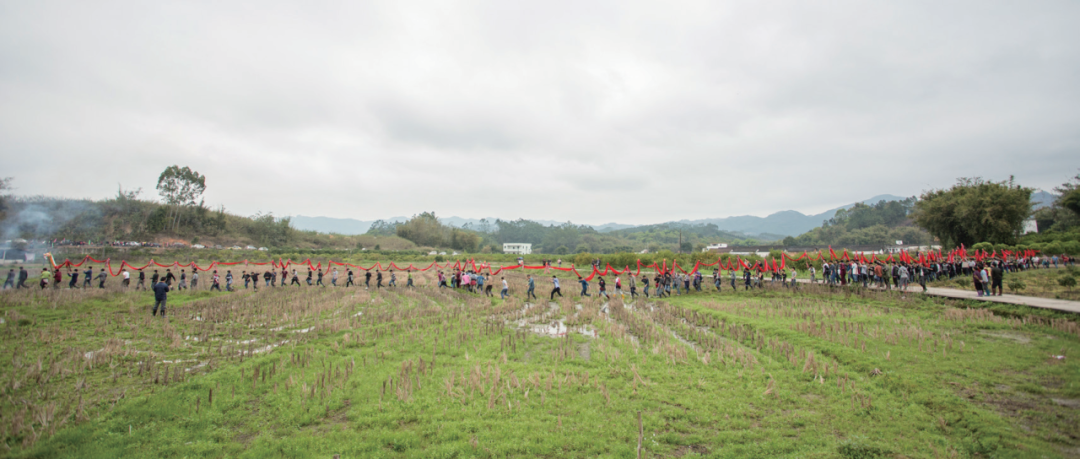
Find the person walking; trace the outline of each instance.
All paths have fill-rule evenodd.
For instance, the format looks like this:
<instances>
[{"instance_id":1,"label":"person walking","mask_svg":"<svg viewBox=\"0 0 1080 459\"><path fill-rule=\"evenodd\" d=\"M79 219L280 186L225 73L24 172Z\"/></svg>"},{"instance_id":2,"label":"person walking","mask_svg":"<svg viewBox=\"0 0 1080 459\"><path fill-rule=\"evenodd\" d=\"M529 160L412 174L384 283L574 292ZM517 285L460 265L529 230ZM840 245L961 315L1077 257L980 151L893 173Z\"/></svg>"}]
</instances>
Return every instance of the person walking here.
<instances>
[{"instance_id":1,"label":"person walking","mask_svg":"<svg viewBox=\"0 0 1080 459\"><path fill-rule=\"evenodd\" d=\"M175 282L176 277L175 276L171 271L171 269L166 269L166 273L163 280L167 285L171 286L173 282Z\"/></svg>"},{"instance_id":2,"label":"person walking","mask_svg":"<svg viewBox=\"0 0 1080 459\"><path fill-rule=\"evenodd\" d=\"M555 295L557 294L562 297L559 280L556 276L552 276L553 288L551 292L550 299L553 301Z\"/></svg>"},{"instance_id":3,"label":"person walking","mask_svg":"<svg viewBox=\"0 0 1080 459\"><path fill-rule=\"evenodd\" d=\"M188 288L187 281L187 275L185 269L182 268L179 278L179 282L177 288L179 290L183 290ZM257 283L257 279L255 282Z\"/></svg>"},{"instance_id":4,"label":"person walking","mask_svg":"<svg viewBox=\"0 0 1080 459\"><path fill-rule=\"evenodd\" d=\"M59 268L55 268L52 274L53 278L53 288L58 289L62 281L62 273Z\"/></svg>"},{"instance_id":5,"label":"person walking","mask_svg":"<svg viewBox=\"0 0 1080 459\"><path fill-rule=\"evenodd\" d=\"M335 267L332 272L331 278L331 282L332 286L336 287L339 274L337 268Z\"/></svg>"},{"instance_id":6,"label":"person walking","mask_svg":"<svg viewBox=\"0 0 1080 459\"><path fill-rule=\"evenodd\" d=\"M11 288L14 288L15 284L15 279L16 275L15 271L12 267L7 274L3 287L4 290Z\"/></svg>"},{"instance_id":7,"label":"person walking","mask_svg":"<svg viewBox=\"0 0 1080 459\"><path fill-rule=\"evenodd\" d=\"M381 272L382 271L377 270L376 273L376 287L378 288L382 288L382 284L383 276Z\"/></svg>"},{"instance_id":8,"label":"person walking","mask_svg":"<svg viewBox=\"0 0 1080 459\"><path fill-rule=\"evenodd\" d=\"M155 302L152 311L152 316L156 316L160 306L161 314L163 320L166 316L166 312L167 294L170 290L170 286L162 280L152 286L153 292L154 290Z\"/></svg>"},{"instance_id":9,"label":"person walking","mask_svg":"<svg viewBox=\"0 0 1080 459\"><path fill-rule=\"evenodd\" d=\"M631 274L628 280L629 288L632 300L637 297L636 284L636 274Z\"/></svg>"},{"instance_id":10,"label":"person walking","mask_svg":"<svg viewBox=\"0 0 1080 459\"><path fill-rule=\"evenodd\" d=\"M299 280L298 274L296 269L292 269L292 275L290 285L302 286Z\"/></svg>"},{"instance_id":11,"label":"person walking","mask_svg":"<svg viewBox=\"0 0 1080 459\"><path fill-rule=\"evenodd\" d=\"M103 289L105 288L105 284L107 277L107 275L104 268L102 268L99 273L97 277L97 279L99 282L99 289Z\"/></svg>"},{"instance_id":12,"label":"person walking","mask_svg":"<svg viewBox=\"0 0 1080 459\"><path fill-rule=\"evenodd\" d=\"M643 286L643 291L645 298L649 298L649 278L647 274L646 275L642 277L641 281Z\"/></svg>"},{"instance_id":13,"label":"person walking","mask_svg":"<svg viewBox=\"0 0 1080 459\"><path fill-rule=\"evenodd\" d=\"M77 284L79 275L78 269L75 270L69 269L68 275L70 279L69 284L69 289L77 288ZM5 288L8 286L5 282ZM9 279L11 277L9 272Z\"/></svg>"},{"instance_id":14,"label":"person walking","mask_svg":"<svg viewBox=\"0 0 1080 459\"><path fill-rule=\"evenodd\" d=\"M310 288L313 284L313 272L311 268L309 267L306 278L306 283Z\"/></svg>"},{"instance_id":15,"label":"person walking","mask_svg":"<svg viewBox=\"0 0 1080 459\"><path fill-rule=\"evenodd\" d=\"M907 290L908 284L910 277L908 268L905 264L899 267L899 286L901 291L906 292Z\"/></svg>"},{"instance_id":16,"label":"person walking","mask_svg":"<svg viewBox=\"0 0 1080 459\"><path fill-rule=\"evenodd\" d=\"M390 279L388 283L388 287L395 287L397 286L396 277L396 273L392 270L390 270Z\"/></svg>"},{"instance_id":17,"label":"person walking","mask_svg":"<svg viewBox=\"0 0 1080 459\"><path fill-rule=\"evenodd\" d=\"M324 274L322 270L320 268L317 273L317 278L316 283L315 285L323 287L325 287L325 285L323 282Z\"/></svg>"},{"instance_id":18,"label":"person walking","mask_svg":"<svg viewBox=\"0 0 1080 459\"><path fill-rule=\"evenodd\" d=\"M193 269L193 271L191 277L191 288L193 289L197 288L199 275L197 269Z\"/></svg>"},{"instance_id":19,"label":"person walking","mask_svg":"<svg viewBox=\"0 0 1080 459\"><path fill-rule=\"evenodd\" d=\"M581 297L592 296L587 292L588 290L589 285L588 281L579 276L579 283L582 287L580 295Z\"/></svg>"},{"instance_id":20,"label":"person walking","mask_svg":"<svg viewBox=\"0 0 1080 459\"><path fill-rule=\"evenodd\" d=\"M1004 272L1000 263L994 262L992 266L990 274L991 280L991 295L1001 296L1003 292L1002 288Z\"/></svg>"},{"instance_id":21,"label":"person walking","mask_svg":"<svg viewBox=\"0 0 1080 459\"><path fill-rule=\"evenodd\" d=\"M530 298L534 299L538 299L534 293L535 287L535 282L532 276L528 274L527 278L527 282L528 286L527 290L526 301Z\"/></svg>"},{"instance_id":22,"label":"person walking","mask_svg":"<svg viewBox=\"0 0 1080 459\"><path fill-rule=\"evenodd\" d=\"M350 268L347 272L347 278L346 282L345 287L349 287L354 285L354 273Z\"/></svg>"},{"instance_id":23,"label":"person walking","mask_svg":"<svg viewBox=\"0 0 1080 459\"><path fill-rule=\"evenodd\" d=\"M501 299L505 299L508 295L508 284L505 278L506 277L501 277L502 285L502 289L500 295Z\"/></svg>"},{"instance_id":24,"label":"person walking","mask_svg":"<svg viewBox=\"0 0 1080 459\"><path fill-rule=\"evenodd\" d=\"M232 284L233 286L234 277L231 272L231 270L227 270L226 279L226 291L232 292L233 291Z\"/></svg>"},{"instance_id":25,"label":"person walking","mask_svg":"<svg viewBox=\"0 0 1080 459\"><path fill-rule=\"evenodd\" d=\"M405 287L410 288L414 287L414 283L412 273L411 275L411 270L407 270L407 283Z\"/></svg>"},{"instance_id":26,"label":"person walking","mask_svg":"<svg viewBox=\"0 0 1080 459\"><path fill-rule=\"evenodd\" d=\"M93 280L94 274L92 266L88 266L86 270L83 273L83 288L90 288Z\"/></svg>"},{"instance_id":27,"label":"person walking","mask_svg":"<svg viewBox=\"0 0 1080 459\"><path fill-rule=\"evenodd\" d=\"M606 283L605 278L601 277L598 280L598 285L599 291L598 296L603 296L608 299L610 299L610 298L606 291Z\"/></svg>"},{"instance_id":28,"label":"person walking","mask_svg":"<svg viewBox=\"0 0 1080 459\"><path fill-rule=\"evenodd\" d=\"M130 275L129 271L125 268L122 273L123 278L121 283L122 287L126 289L129 286L130 282Z\"/></svg>"},{"instance_id":29,"label":"person walking","mask_svg":"<svg viewBox=\"0 0 1080 459\"><path fill-rule=\"evenodd\" d=\"M372 276L371 272L369 271L365 271L365 289L369 289L370 287L370 283Z\"/></svg>"},{"instance_id":30,"label":"person walking","mask_svg":"<svg viewBox=\"0 0 1080 459\"><path fill-rule=\"evenodd\" d=\"M213 270L211 281L212 283L210 289L211 291L215 290L221 291L220 284L220 278L217 270Z\"/></svg>"},{"instance_id":31,"label":"person walking","mask_svg":"<svg viewBox=\"0 0 1080 459\"><path fill-rule=\"evenodd\" d=\"M52 275L47 268L43 267L41 272L39 285L43 291L48 285Z\"/></svg>"}]
</instances>

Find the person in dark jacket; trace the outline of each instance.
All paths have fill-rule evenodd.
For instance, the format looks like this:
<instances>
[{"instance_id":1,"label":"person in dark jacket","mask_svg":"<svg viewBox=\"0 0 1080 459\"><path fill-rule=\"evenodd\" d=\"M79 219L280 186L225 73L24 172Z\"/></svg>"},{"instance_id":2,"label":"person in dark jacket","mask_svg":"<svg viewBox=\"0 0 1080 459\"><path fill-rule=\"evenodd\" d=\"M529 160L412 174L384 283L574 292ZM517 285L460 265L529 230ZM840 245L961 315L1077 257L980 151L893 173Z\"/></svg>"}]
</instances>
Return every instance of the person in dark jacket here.
<instances>
[{"instance_id":1,"label":"person in dark jacket","mask_svg":"<svg viewBox=\"0 0 1080 459\"><path fill-rule=\"evenodd\" d=\"M15 288L29 288L24 284L28 278L28 273L24 267L20 267L20 270L18 276L18 282Z\"/></svg>"},{"instance_id":2,"label":"person in dark jacket","mask_svg":"<svg viewBox=\"0 0 1080 459\"><path fill-rule=\"evenodd\" d=\"M159 306L161 310L161 317L164 318L166 314L166 307L167 293L170 289L169 285L162 280L155 284L154 284L152 288L154 292L155 302L152 312L152 316L156 316Z\"/></svg>"},{"instance_id":3,"label":"person in dark jacket","mask_svg":"<svg viewBox=\"0 0 1080 459\"><path fill-rule=\"evenodd\" d=\"M3 285L3 289L8 289L14 287L15 278L16 274L14 269L9 269L9 272L7 274L6 279Z\"/></svg>"}]
</instances>

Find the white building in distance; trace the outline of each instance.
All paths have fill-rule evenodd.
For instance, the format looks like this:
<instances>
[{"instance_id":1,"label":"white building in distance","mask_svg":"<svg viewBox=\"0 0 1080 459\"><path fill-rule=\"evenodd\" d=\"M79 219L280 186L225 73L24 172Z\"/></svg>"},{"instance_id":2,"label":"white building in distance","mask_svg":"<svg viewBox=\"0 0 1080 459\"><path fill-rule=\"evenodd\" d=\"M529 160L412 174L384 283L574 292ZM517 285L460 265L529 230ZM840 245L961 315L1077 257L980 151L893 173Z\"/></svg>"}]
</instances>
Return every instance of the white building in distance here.
<instances>
[{"instance_id":1,"label":"white building in distance","mask_svg":"<svg viewBox=\"0 0 1080 459\"><path fill-rule=\"evenodd\" d=\"M520 255L531 254L531 243L503 243L503 252L509 254L518 254Z\"/></svg>"}]
</instances>

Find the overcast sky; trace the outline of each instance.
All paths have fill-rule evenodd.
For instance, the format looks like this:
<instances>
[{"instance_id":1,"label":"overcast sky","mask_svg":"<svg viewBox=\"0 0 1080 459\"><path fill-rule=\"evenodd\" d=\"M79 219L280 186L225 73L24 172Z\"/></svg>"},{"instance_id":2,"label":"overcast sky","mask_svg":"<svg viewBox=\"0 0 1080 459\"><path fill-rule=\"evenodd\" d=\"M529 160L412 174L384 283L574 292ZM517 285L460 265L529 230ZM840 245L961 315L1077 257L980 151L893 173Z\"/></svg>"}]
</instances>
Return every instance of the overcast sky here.
<instances>
[{"instance_id":1,"label":"overcast sky","mask_svg":"<svg viewBox=\"0 0 1080 459\"><path fill-rule=\"evenodd\" d=\"M347 217L367 220L434 211L441 216L527 218L590 223L643 223L796 210L810 214L880 194L910 195L951 185L958 176L978 176L1049 189L1078 174L1080 159L1080 1L739 1L347 2L144 2L0 0L0 176L13 176L16 193L101 198L115 195L118 183L156 199L156 176L168 165L189 166L207 176L206 203L237 213Z\"/></svg>"}]
</instances>

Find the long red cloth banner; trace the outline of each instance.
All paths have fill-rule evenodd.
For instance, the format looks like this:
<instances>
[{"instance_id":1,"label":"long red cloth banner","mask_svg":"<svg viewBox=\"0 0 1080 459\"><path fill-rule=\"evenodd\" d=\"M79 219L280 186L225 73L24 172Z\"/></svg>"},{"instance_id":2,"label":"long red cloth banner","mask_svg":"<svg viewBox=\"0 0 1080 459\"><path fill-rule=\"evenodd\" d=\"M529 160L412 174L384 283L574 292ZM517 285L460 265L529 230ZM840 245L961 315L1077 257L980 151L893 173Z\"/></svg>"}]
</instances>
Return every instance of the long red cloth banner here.
<instances>
[{"instance_id":1,"label":"long red cloth banner","mask_svg":"<svg viewBox=\"0 0 1080 459\"><path fill-rule=\"evenodd\" d=\"M805 252L796 258L783 252L779 260L762 260L750 265L741 257L729 258L726 266L720 258L714 263L703 263L699 261L688 271L673 260L671 268L666 261L644 265L638 259L635 275L639 275L642 268L653 269L661 273L680 271L685 274L693 274L705 267L716 267L723 270L736 270L740 269L766 272L786 269L786 261L837 261L869 263L884 262L898 262L923 265L940 262L950 262L972 258L976 260L1020 258L1035 256L1039 252L1034 250L1011 251L1007 250L988 252L978 249L970 253L962 246L946 253L940 251L918 252L916 258L905 250L881 259L874 253L868 257L860 251L853 256L846 251L838 256L830 246L828 258L819 250L816 255ZM434 262L423 268L410 264L402 268L393 262L385 265L377 262L369 267L329 260L324 267L327 273L335 266L343 266L368 271L373 270L424 271L449 268L479 272L486 269L489 275L496 275L503 271L509 271L517 269L532 270L544 269L571 272L589 282L597 276L617 275L629 273L633 270L627 265L622 271L607 264L601 272L595 265L587 278L581 275L572 264L569 268L540 265L536 266L516 265L493 268L490 264L477 264L474 260L456 261L452 266L449 261L442 264ZM274 269L288 269L292 264L314 270L323 270L323 263L313 264L309 258L299 262L281 259L268 262L252 262L247 260L236 262L223 262L213 261L204 267L197 266L196 262L163 264L152 260L142 266L131 265L126 261L121 261L119 269L113 270L110 259L100 260L87 256L77 263L67 259L58 264L49 253L45 257L55 269L70 267L78 268L87 263L104 264L111 276L118 276L126 268L141 270L153 266L165 268L188 268L201 271L208 271L220 266L269 266Z\"/></svg>"}]
</instances>

